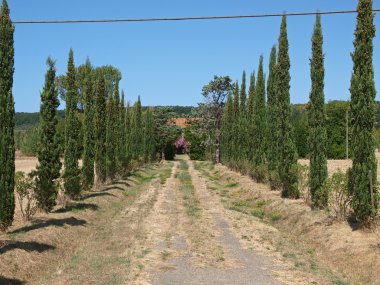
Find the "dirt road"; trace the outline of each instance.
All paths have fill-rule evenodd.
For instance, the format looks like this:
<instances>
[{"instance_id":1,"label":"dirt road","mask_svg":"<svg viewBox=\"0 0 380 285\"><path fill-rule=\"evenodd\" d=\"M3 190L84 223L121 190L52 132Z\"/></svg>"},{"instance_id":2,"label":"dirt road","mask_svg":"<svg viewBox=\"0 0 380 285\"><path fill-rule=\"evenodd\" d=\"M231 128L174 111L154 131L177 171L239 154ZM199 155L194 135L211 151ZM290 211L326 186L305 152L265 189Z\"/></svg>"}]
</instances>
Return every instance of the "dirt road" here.
<instances>
[{"instance_id":1,"label":"dirt road","mask_svg":"<svg viewBox=\"0 0 380 285\"><path fill-rule=\"evenodd\" d=\"M188 284L265 284L271 285L290 284L334 284L328 280L315 278L314 273L304 272L277 255L273 251L266 239L275 239L280 244L284 243L277 230L251 215L247 215L225 207L223 203L223 198L209 187L210 178L203 169L184 156L172 163L167 163L144 169L135 176L88 195L87 203L93 207L75 208L63 211L66 218L84 221L80 227L49 227L33 225L19 229L13 228L8 243L27 243L44 242L51 245L51 249L43 252L33 251L24 252L21 248L12 248L14 254L7 252L1 256L0 269L10 267L23 269L19 271L9 270L2 280L18 280L33 284L149 284L157 285ZM54 222L62 215L58 210Z\"/></svg>"}]
</instances>

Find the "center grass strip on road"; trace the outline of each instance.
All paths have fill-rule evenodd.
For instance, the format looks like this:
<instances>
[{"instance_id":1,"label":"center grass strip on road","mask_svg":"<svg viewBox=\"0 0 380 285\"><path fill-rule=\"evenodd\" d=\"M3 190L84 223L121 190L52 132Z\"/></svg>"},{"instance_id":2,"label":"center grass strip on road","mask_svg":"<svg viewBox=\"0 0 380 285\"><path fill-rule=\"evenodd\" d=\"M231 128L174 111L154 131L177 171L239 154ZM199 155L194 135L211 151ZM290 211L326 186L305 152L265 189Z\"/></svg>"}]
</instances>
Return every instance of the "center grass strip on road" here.
<instances>
[{"instance_id":1,"label":"center grass strip on road","mask_svg":"<svg viewBox=\"0 0 380 285\"><path fill-rule=\"evenodd\" d=\"M188 216L195 219L199 219L201 210L199 201L197 197L195 195L195 189L190 175L188 169L189 168L187 162L182 160L181 162L180 160L180 166L181 172L178 178L179 178L180 182L181 182L180 189L183 195L184 202L185 208L186 206Z\"/></svg>"}]
</instances>

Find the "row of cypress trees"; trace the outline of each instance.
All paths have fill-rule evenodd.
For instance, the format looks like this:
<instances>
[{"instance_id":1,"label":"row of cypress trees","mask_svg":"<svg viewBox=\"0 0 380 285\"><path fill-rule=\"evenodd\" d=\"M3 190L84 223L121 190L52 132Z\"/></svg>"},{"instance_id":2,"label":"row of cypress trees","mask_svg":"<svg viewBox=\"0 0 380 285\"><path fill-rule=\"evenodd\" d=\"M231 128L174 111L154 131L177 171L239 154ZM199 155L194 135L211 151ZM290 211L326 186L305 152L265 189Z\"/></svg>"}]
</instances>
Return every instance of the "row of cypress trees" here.
<instances>
[{"instance_id":1,"label":"row of cypress trees","mask_svg":"<svg viewBox=\"0 0 380 285\"><path fill-rule=\"evenodd\" d=\"M241 86L236 82L233 93L228 96L223 119L222 132L222 160L232 168L245 171L250 174L259 181L265 181L269 177L273 185L281 184L283 197L299 198L298 184L297 156L292 134L290 95L290 61L288 51L289 46L287 37L286 18L283 16L277 53L276 47L272 48L267 86L263 69L263 56L260 57L257 78L251 73L248 100L246 100L246 77L244 71ZM268 93L268 103L265 97Z\"/></svg>"},{"instance_id":2,"label":"row of cypress trees","mask_svg":"<svg viewBox=\"0 0 380 285\"><path fill-rule=\"evenodd\" d=\"M263 59L261 55L257 77L251 73L248 101L246 99L246 76L244 71L241 86L236 82L233 92L228 96L223 116L221 141L222 161L232 168L249 174L260 182L269 180L273 188L281 188L283 197L296 199L300 197L297 156L291 120L290 87L290 63L286 16L282 20L277 52L275 45L272 49L269 62L269 72L266 88L263 70ZM379 198L379 194L376 188L377 162L375 155L374 129L375 123L375 89L373 63L373 40L375 33L373 6L372 0L359 0L357 22L353 55L354 69L351 82L352 146L353 167L348 174L349 186L352 197L352 206L357 219L365 223L377 214ZM327 201L324 185L328 175L326 149L327 142L324 85L325 74L321 17L317 15L312 38L312 57L310 61L312 83L308 107L308 142L310 150L310 172L309 183L313 207L324 207Z\"/></svg>"},{"instance_id":3,"label":"row of cypress trees","mask_svg":"<svg viewBox=\"0 0 380 285\"><path fill-rule=\"evenodd\" d=\"M142 115L140 97L133 107L125 106L124 92L120 98L119 88L117 85L114 91L107 91L104 76L96 76L88 59L85 65L86 69L84 83L84 125L83 154L81 158L78 148L79 132L79 119L77 85L73 51L70 49L66 79L67 86L65 120L65 143L63 180L65 193L73 199L77 199L80 195L82 190L90 190L95 184L99 185L110 182L126 173L129 162L136 160L140 162L145 162L153 160L156 153L155 142L156 138L155 125L152 114L149 109ZM38 200L40 207L46 211L50 211L55 204L58 186L57 180L60 176L61 163L56 135L58 96L56 82L54 61L47 59L48 69L46 77L44 90L41 95L40 133L39 152L39 165L36 173L38 197L42 196ZM83 165L81 169L78 161L83 157Z\"/></svg>"}]
</instances>

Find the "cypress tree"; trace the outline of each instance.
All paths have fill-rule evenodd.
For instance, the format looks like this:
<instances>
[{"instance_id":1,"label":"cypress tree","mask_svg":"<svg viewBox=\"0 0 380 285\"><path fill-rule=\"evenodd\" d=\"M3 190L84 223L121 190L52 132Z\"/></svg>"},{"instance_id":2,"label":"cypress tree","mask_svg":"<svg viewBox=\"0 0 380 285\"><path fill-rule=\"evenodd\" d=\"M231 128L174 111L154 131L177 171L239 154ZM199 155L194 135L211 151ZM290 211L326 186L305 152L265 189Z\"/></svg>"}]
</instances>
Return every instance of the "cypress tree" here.
<instances>
[{"instance_id":1,"label":"cypress tree","mask_svg":"<svg viewBox=\"0 0 380 285\"><path fill-rule=\"evenodd\" d=\"M116 172L116 157L117 139L115 136L115 131L117 128L117 119L115 115L116 113L116 96L111 94L108 99L107 106L106 140L106 175L110 180L114 179ZM116 123L116 128L114 127Z\"/></svg>"},{"instance_id":2,"label":"cypress tree","mask_svg":"<svg viewBox=\"0 0 380 285\"><path fill-rule=\"evenodd\" d=\"M312 39L311 79L312 83L312 88L310 94L310 100L308 114L309 133L310 155L310 188L312 197L313 205L318 207L319 206L327 206L327 198L317 194L322 187L328 175L327 168L326 145L327 136L325 124L324 95L324 65L323 42L323 38L320 15L317 15L316 22Z\"/></svg>"},{"instance_id":3,"label":"cypress tree","mask_svg":"<svg viewBox=\"0 0 380 285\"><path fill-rule=\"evenodd\" d=\"M231 131L232 137L232 148L233 152L232 155L235 166L232 167L236 169L238 167L240 155L241 154L239 135L240 128L239 127L240 112L239 95L240 97L239 90L239 85L237 81L235 84L234 92L233 107L233 115L234 115L232 123L232 133Z\"/></svg>"},{"instance_id":4,"label":"cypress tree","mask_svg":"<svg viewBox=\"0 0 380 285\"><path fill-rule=\"evenodd\" d=\"M56 179L60 177L60 171L61 167L59 147L57 140L57 126L58 122L57 117L57 109L59 105L57 86L55 82L56 78L55 62L49 57L47 61L48 69L45 78L45 83L41 97L39 133L39 140L37 157L39 162L36 173L36 194L39 208L47 212L51 211L54 206L55 206L58 189Z\"/></svg>"},{"instance_id":5,"label":"cypress tree","mask_svg":"<svg viewBox=\"0 0 380 285\"><path fill-rule=\"evenodd\" d=\"M152 112L150 108L149 107L145 113L144 126L145 124L144 131L144 149L145 161L150 162L154 159L155 150L156 146L154 130L154 121Z\"/></svg>"},{"instance_id":6,"label":"cypress tree","mask_svg":"<svg viewBox=\"0 0 380 285\"><path fill-rule=\"evenodd\" d=\"M106 168L107 158L106 160L107 153L106 140L107 124L106 99L105 80L102 75L98 80L96 90L96 100L95 127L96 134L95 153L95 166L96 180L97 184L101 184L105 183L107 177L106 172Z\"/></svg>"},{"instance_id":7,"label":"cypress tree","mask_svg":"<svg viewBox=\"0 0 380 285\"><path fill-rule=\"evenodd\" d=\"M119 134L120 134L119 138L119 142L118 159L121 167L123 168L127 165L125 165L126 161L126 155L125 146L127 133L126 132L126 117L125 102L125 98L124 91L122 91L121 96L121 100L119 110L119 116L120 120L119 125Z\"/></svg>"},{"instance_id":8,"label":"cypress tree","mask_svg":"<svg viewBox=\"0 0 380 285\"><path fill-rule=\"evenodd\" d=\"M127 163L131 160L132 155L131 144L131 120L132 111L131 110L130 102L127 102L127 104L125 114L125 139L124 143L125 147L125 155Z\"/></svg>"},{"instance_id":9,"label":"cypress tree","mask_svg":"<svg viewBox=\"0 0 380 285\"><path fill-rule=\"evenodd\" d=\"M263 69L263 56L261 56L259 65L257 81L256 89L255 93L256 97L254 101L253 120L254 136L252 137L253 147L253 164L256 166L264 165L265 161L265 153L266 131L266 112L265 85L265 81Z\"/></svg>"},{"instance_id":10,"label":"cypress tree","mask_svg":"<svg viewBox=\"0 0 380 285\"><path fill-rule=\"evenodd\" d=\"M368 222L369 218L377 215L379 195L376 188L377 182L377 161L375 155L374 126L375 126L375 98L376 94L374 78L373 57L373 39L375 36L374 14L372 10L373 0L360 0L358 6L357 24L354 44L355 50L352 56L354 66L353 71L350 90L351 94L352 130L352 149L353 165L350 178L353 197L352 204L354 212L358 220L364 223ZM372 202L370 184L370 173L372 177L373 191L373 206Z\"/></svg>"},{"instance_id":11,"label":"cypress tree","mask_svg":"<svg viewBox=\"0 0 380 285\"><path fill-rule=\"evenodd\" d=\"M73 50L70 49L68 62L67 81L66 106L65 119L65 143L64 166L64 187L67 194L74 199L78 198L81 191L80 172L78 164L78 150L77 143L79 135L78 132L78 128L79 124L76 112L77 106L77 97L76 81Z\"/></svg>"},{"instance_id":12,"label":"cypress tree","mask_svg":"<svg viewBox=\"0 0 380 285\"><path fill-rule=\"evenodd\" d=\"M247 96L246 93L246 72L244 71L243 70L242 81L240 92L240 106L241 112L245 112L247 106L246 105Z\"/></svg>"},{"instance_id":13,"label":"cypress tree","mask_svg":"<svg viewBox=\"0 0 380 285\"><path fill-rule=\"evenodd\" d=\"M87 190L91 189L94 184L94 172L95 150L95 132L94 128L95 120L94 121L95 113L94 82L92 74L92 67L88 58L86 64L85 84L84 97L84 138L83 161L82 173L83 177L83 187Z\"/></svg>"},{"instance_id":14,"label":"cypress tree","mask_svg":"<svg viewBox=\"0 0 380 285\"><path fill-rule=\"evenodd\" d=\"M15 156L14 131L15 118L14 101L12 92L14 67L14 27L10 18L10 12L7 1L3 0L0 15L0 102L0 230L6 230L12 224L15 206L14 194Z\"/></svg>"},{"instance_id":15,"label":"cypress tree","mask_svg":"<svg viewBox=\"0 0 380 285\"><path fill-rule=\"evenodd\" d=\"M255 86L255 73L253 72L250 77L250 83L249 92L248 103L247 110L249 117L252 117L253 113L254 106L255 92L256 87Z\"/></svg>"},{"instance_id":16,"label":"cypress tree","mask_svg":"<svg viewBox=\"0 0 380 285\"><path fill-rule=\"evenodd\" d=\"M133 108L131 124L131 132L130 136L131 150L131 154L133 159L139 159L139 158L142 154L143 143L142 138L142 110L140 97L138 97L138 99Z\"/></svg>"},{"instance_id":17,"label":"cypress tree","mask_svg":"<svg viewBox=\"0 0 380 285\"><path fill-rule=\"evenodd\" d=\"M267 109L268 131L268 150L267 154L268 162L268 168L270 172L276 172L278 168L279 157L280 153L279 148L279 136L280 128L278 108L278 94L276 94L276 75L277 55L277 51L275 46L273 46L271 52L270 57L269 72L267 84L267 94L268 100ZM270 173L272 177L273 173Z\"/></svg>"},{"instance_id":18,"label":"cypress tree","mask_svg":"<svg viewBox=\"0 0 380 285\"><path fill-rule=\"evenodd\" d=\"M120 97L119 86L116 86L115 92L114 103L114 110L113 114L114 118L114 128L113 133L114 131L115 149L115 163L116 173L120 174L121 172L122 165L121 150L121 145L122 141L121 132L122 123L121 118L121 101Z\"/></svg>"},{"instance_id":19,"label":"cypress tree","mask_svg":"<svg viewBox=\"0 0 380 285\"><path fill-rule=\"evenodd\" d=\"M286 16L283 15L279 40L278 62L276 70L276 93L278 97L278 106L279 110L278 112L280 121L279 132L280 151L279 172L283 189L282 194L283 197L293 198L297 199L300 195L298 187L297 155L295 145L293 141L293 132L290 120L291 115L290 94L290 60L288 52L289 46L287 35L287 27Z\"/></svg>"},{"instance_id":20,"label":"cypress tree","mask_svg":"<svg viewBox=\"0 0 380 285\"><path fill-rule=\"evenodd\" d=\"M233 123L233 101L231 93L228 95L223 115L222 121L221 136L221 151L222 161L229 164L231 162L232 142L232 137L231 135Z\"/></svg>"}]
</instances>

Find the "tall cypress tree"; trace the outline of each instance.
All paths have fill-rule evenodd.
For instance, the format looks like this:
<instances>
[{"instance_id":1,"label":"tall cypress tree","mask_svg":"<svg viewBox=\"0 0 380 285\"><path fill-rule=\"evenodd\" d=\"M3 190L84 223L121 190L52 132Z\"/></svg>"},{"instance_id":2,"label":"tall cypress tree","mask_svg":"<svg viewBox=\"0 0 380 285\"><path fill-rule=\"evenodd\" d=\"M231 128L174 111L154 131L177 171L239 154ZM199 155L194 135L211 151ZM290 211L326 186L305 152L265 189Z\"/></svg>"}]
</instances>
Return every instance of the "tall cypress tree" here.
<instances>
[{"instance_id":1,"label":"tall cypress tree","mask_svg":"<svg viewBox=\"0 0 380 285\"><path fill-rule=\"evenodd\" d=\"M327 198L316 194L322 187L328 175L327 168L326 146L327 134L325 125L324 94L324 65L323 42L323 38L320 15L317 15L316 22L312 39L311 79L312 83L308 114L309 133L310 155L310 188L314 207L315 206L325 206L327 203Z\"/></svg>"},{"instance_id":2,"label":"tall cypress tree","mask_svg":"<svg viewBox=\"0 0 380 285\"><path fill-rule=\"evenodd\" d=\"M233 160L235 164L234 168L237 168L238 166L240 155L240 145L239 134L238 134L240 130L239 128L240 110L240 100L239 83L237 82L236 81L234 89L233 110L234 113L232 129L232 135L233 141L232 139L233 152L232 154Z\"/></svg>"},{"instance_id":3,"label":"tall cypress tree","mask_svg":"<svg viewBox=\"0 0 380 285\"><path fill-rule=\"evenodd\" d=\"M95 109L94 82L92 74L92 66L88 58L86 64L85 84L84 97L84 138L83 160L82 175L83 187L87 190L91 189L94 184L94 172L95 150L95 132L94 128L95 122L94 118L95 116Z\"/></svg>"},{"instance_id":4,"label":"tall cypress tree","mask_svg":"<svg viewBox=\"0 0 380 285\"><path fill-rule=\"evenodd\" d=\"M55 206L58 189L56 179L60 177L60 171L61 167L59 147L57 140L57 126L58 122L57 117L57 109L59 105L57 86L55 82L56 78L55 62L50 58L47 59L48 70L45 77L45 83L41 97L38 152L37 156L39 163L37 167L36 176L36 194L38 203L40 208L48 213Z\"/></svg>"},{"instance_id":5,"label":"tall cypress tree","mask_svg":"<svg viewBox=\"0 0 380 285\"><path fill-rule=\"evenodd\" d=\"M240 92L240 106L241 112L245 112L247 105L246 107L247 102L246 85L246 72L244 71L243 70L242 81Z\"/></svg>"},{"instance_id":6,"label":"tall cypress tree","mask_svg":"<svg viewBox=\"0 0 380 285\"><path fill-rule=\"evenodd\" d=\"M293 198L297 199L300 195L298 187L297 155L295 145L293 141L293 132L290 120L291 115L290 94L290 60L288 51L289 47L287 32L287 25L286 16L283 15L279 40L278 62L276 70L276 93L278 97L278 101L280 124L279 140L280 144L280 153L281 157L279 163L279 173L283 189L282 192L283 197Z\"/></svg>"},{"instance_id":7,"label":"tall cypress tree","mask_svg":"<svg viewBox=\"0 0 380 285\"><path fill-rule=\"evenodd\" d=\"M114 129L115 151L115 162L116 174L120 174L121 173L122 163L122 159L120 155L121 153L121 143L122 145L121 128L122 124L121 117L121 102L120 97L119 86L117 85L115 90L114 103L114 110L113 114L114 118Z\"/></svg>"},{"instance_id":8,"label":"tall cypress tree","mask_svg":"<svg viewBox=\"0 0 380 285\"><path fill-rule=\"evenodd\" d=\"M81 191L80 174L78 163L78 150L77 143L79 135L78 132L78 128L79 124L76 112L77 112L77 99L76 78L75 71L73 50L70 49L68 62L67 79L66 107L65 118L65 143L64 166L64 185L66 193L72 198L77 199Z\"/></svg>"},{"instance_id":9,"label":"tall cypress tree","mask_svg":"<svg viewBox=\"0 0 380 285\"><path fill-rule=\"evenodd\" d=\"M277 172L279 159L278 158L280 153L279 148L279 135L280 129L278 107L278 94L276 94L276 76L277 54L277 50L275 46L273 46L270 55L269 72L267 84L267 95L268 99L267 108L268 132L268 149L267 154L268 164L268 168L270 172ZM272 177L273 173L270 173Z\"/></svg>"},{"instance_id":10,"label":"tall cypress tree","mask_svg":"<svg viewBox=\"0 0 380 285\"><path fill-rule=\"evenodd\" d=\"M137 159L142 155L143 149L143 139L141 129L142 131L142 109L140 97L138 97L138 99L133 108L131 124L131 133L130 137L131 149L131 154L133 159Z\"/></svg>"},{"instance_id":11,"label":"tall cypress tree","mask_svg":"<svg viewBox=\"0 0 380 285\"><path fill-rule=\"evenodd\" d=\"M127 103L125 114L125 133L126 131L124 144L125 146L125 155L127 163L131 160L132 157L131 140L132 120L131 115L132 117L132 112L130 104L129 100Z\"/></svg>"},{"instance_id":12,"label":"tall cypress tree","mask_svg":"<svg viewBox=\"0 0 380 285\"><path fill-rule=\"evenodd\" d=\"M352 128L352 148L353 166L351 172L351 180L353 199L352 204L354 212L358 220L364 223L371 217L377 215L379 195L376 188L377 182L377 161L375 155L374 126L375 126L375 98L376 94L374 78L373 57L373 39L375 36L374 14L372 10L373 0L360 0L358 6L357 24L354 44L355 50L352 56L354 65L350 88L351 96ZM370 172L372 177L373 193L371 199L370 178Z\"/></svg>"},{"instance_id":13,"label":"tall cypress tree","mask_svg":"<svg viewBox=\"0 0 380 285\"><path fill-rule=\"evenodd\" d=\"M233 111L233 101L231 93L228 95L223 115L222 121L221 136L221 152L222 162L230 164L229 163L231 162L232 142L232 136L233 116L234 118Z\"/></svg>"},{"instance_id":14,"label":"tall cypress tree","mask_svg":"<svg viewBox=\"0 0 380 285\"><path fill-rule=\"evenodd\" d=\"M107 156L106 136L107 128L107 124L106 97L105 80L102 75L98 80L96 88L96 100L95 127L96 125L95 132L96 130L95 139L96 137L95 146L95 163L96 183L101 184L105 183L107 176L106 170Z\"/></svg>"},{"instance_id":15,"label":"tall cypress tree","mask_svg":"<svg viewBox=\"0 0 380 285\"><path fill-rule=\"evenodd\" d=\"M106 135L106 174L108 179L114 179L116 172L116 154L117 142L116 144L117 139L115 136L115 131L117 128L117 119L115 115L117 109L115 108L116 99L114 95L110 94L107 104ZM115 127L116 124L116 129Z\"/></svg>"},{"instance_id":16,"label":"tall cypress tree","mask_svg":"<svg viewBox=\"0 0 380 285\"><path fill-rule=\"evenodd\" d=\"M122 168L126 168L126 142L127 138L126 123L126 118L125 97L124 92L122 89L121 97L121 101L119 111L120 122L119 126L120 130L120 138L119 147L118 160L120 161Z\"/></svg>"},{"instance_id":17,"label":"tall cypress tree","mask_svg":"<svg viewBox=\"0 0 380 285\"><path fill-rule=\"evenodd\" d=\"M10 12L7 1L3 0L0 15L0 230L6 230L12 224L15 206L14 197L15 154L14 133L15 112L14 107L14 101L12 92L14 67L14 27L10 18Z\"/></svg>"},{"instance_id":18,"label":"tall cypress tree","mask_svg":"<svg viewBox=\"0 0 380 285\"><path fill-rule=\"evenodd\" d=\"M253 120L254 136L252 137L253 145L253 165L258 166L265 164L266 154L265 156L266 133L266 109L265 86L265 81L263 69L263 56L261 56L259 65L257 81L255 95L256 93L256 97L254 101Z\"/></svg>"},{"instance_id":19,"label":"tall cypress tree","mask_svg":"<svg viewBox=\"0 0 380 285\"><path fill-rule=\"evenodd\" d=\"M155 151L156 147L155 135L154 130L154 121L152 112L150 108L148 108L145 113L144 124L145 125L144 130L144 149L145 161L147 162L151 162L154 158Z\"/></svg>"},{"instance_id":20,"label":"tall cypress tree","mask_svg":"<svg viewBox=\"0 0 380 285\"><path fill-rule=\"evenodd\" d=\"M248 100L247 110L249 118L250 117L252 117L253 113L254 106L255 92L256 87L255 86L255 73L253 72L250 77L249 95Z\"/></svg>"}]
</instances>

